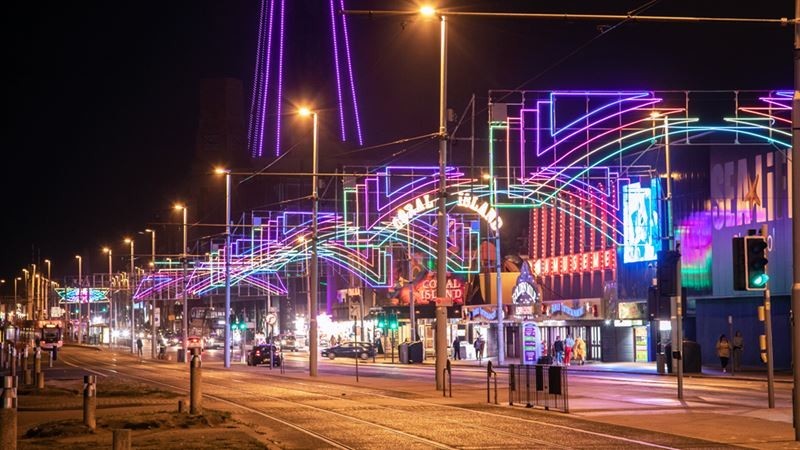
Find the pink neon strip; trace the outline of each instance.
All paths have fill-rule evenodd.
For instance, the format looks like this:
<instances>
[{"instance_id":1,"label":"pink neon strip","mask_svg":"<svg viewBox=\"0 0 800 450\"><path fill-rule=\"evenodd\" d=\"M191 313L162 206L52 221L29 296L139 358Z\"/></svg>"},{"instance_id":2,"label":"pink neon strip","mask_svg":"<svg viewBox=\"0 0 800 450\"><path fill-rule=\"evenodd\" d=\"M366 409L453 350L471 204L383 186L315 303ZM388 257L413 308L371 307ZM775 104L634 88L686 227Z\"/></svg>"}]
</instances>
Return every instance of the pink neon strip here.
<instances>
[{"instance_id":1,"label":"pink neon strip","mask_svg":"<svg viewBox=\"0 0 800 450\"><path fill-rule=\"evenodd\" d=\"M273 26L274 0L270 1L267 49L266 59L265 78L262 98L260 119L259 128L259 135L257 151L257 156L261 157L263 153L264 121L265 121L267 105L267 95L269 88L269 83L272 39L273 31Z\"/></svg>"},{"instance_id":2,"label":"pink neon strip","mask_svg":"<svg viewBox=\"0 0 800 450\"><path fill-rule=\"evenodd\" d=\"M280 156L281 128L282 100L282 87L283 65L284 48L285 26L285 0L281 0L280 22L279 29L280 34L279 41L278 82L277 105L277 115L276 138L276 147L275 156Z\"/></svg>"},{"instance_id":3,"label":"pink neon strip","mask_svg":"<svg viewBox=\"0 0 800 450\"><path fill-rule=\"evenodd\" d=\"M339 61L338 44L335 19L335 11L334 0L329 0L331 24L334 58L334 63L337 89L338 107L341 135L342 141L346 141L346 133L344 123L344 119L342 95Z\"/></svg>"},{"instance_id":4,"label":"pink neon strip","mask_svg":"<svg viewBox=\"0 0 800 450\"><path fill-rule=\"evenodd\" d=\"M760 108L740 107L740 111L747 112L759 116L772 119L783 122L787 124L791 124L791 119L788 119L764 113L757 111L759 109L769 109L767 108ZM746 118L741 118L740 116L739 120L746 120Z\"/></svg>"},{"instance_id":5,"label":"pink neon strip","mask_svg":"<svg viewBox=\"0 0 800 450\"><path fill-rule=\"evenodd\" d=\"M349 41L346 15L342 14L343 32L345 43L346 54L348 71L351 91L355 117L358 141L359 145L363 145L363 141L360 120L358 106L354 84L354 79L353 75ZM344 0L340 0L340 7L343 12L345 9Z\"/></svg>"},{"instance_id":6,"label":"pink neon strip","mask_svg":"<svg viewBox=\"0 0 800 450\"><path fill-rule=\"evenodd\" d=\"M256 150L253 145L254 137L254 122L257 122L259 119L257 115L258 108L257 99L260 98L260 90L262 86L262 80L260 74L262 47L263 49L263 30L266 0L261 0L259 15L258 38L256 61L254 69L253 86L253 91L251 97L250 120L248 126L248 147L251 152L251 156L256 156Z\"/></svg>"}]
</instances>

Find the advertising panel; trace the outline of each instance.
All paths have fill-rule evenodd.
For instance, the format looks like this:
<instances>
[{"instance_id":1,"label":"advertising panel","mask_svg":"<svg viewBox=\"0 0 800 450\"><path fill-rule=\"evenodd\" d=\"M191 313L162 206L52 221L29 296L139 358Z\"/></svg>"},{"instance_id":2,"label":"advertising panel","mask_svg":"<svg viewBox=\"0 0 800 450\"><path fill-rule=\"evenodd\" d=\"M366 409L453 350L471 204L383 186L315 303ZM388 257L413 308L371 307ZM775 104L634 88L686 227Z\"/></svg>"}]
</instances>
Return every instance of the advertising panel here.
<instances>
[{"instance_id":1,"label":"advertising panel","mask_svg":"<svg viewBox=\"0 0 800 450\"><path fill-rule=\"evenodd\" d=\"M632 183L622 187L624 247L623 256L624 263L629 263L655 260L657 251L661 249L660 231L656 190L654 188L655 180L651 180L651 185L642 187L639 183Z\"/></svg>"}]
</instances>

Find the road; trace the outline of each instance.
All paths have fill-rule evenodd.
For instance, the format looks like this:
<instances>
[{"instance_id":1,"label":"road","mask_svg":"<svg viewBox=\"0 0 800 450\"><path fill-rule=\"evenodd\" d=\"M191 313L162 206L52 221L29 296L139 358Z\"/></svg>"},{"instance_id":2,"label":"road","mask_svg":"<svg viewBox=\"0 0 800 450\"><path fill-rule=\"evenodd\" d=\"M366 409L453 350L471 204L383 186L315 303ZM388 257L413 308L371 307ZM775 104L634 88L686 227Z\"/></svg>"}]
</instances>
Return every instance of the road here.
<instances>
[{"instance_id":1,"label":"road","mask_svg":"<svg viewBox=\"0 0 800 450\"><path fill-rule=\"evenodd\" d=\"M359 364L359 382L355 380L354 360L321 361L319 379L309 379L304 354L287 355L284 375L280 370L236 364L229 370L224 369L211 352L204 354L203 387L206 400L215 405L236 410L245 415L268 436L279 436L287 448L507 448L731 448L726 445L683 436L582 418L594 416L614 417L622 411L629 417L633 407L643 414L684 407L670 404L669 398L674 392L674 384L663 378L615 374L579 373L570 375L570 414L507 406L507 389L500 390L500 405L486 404L485 371L481 368L456 367L453 379L454 397L444 397L432 387L432 368L428 366L395 366L371 362ZM100 351L70 347L61 352L60 362L76 371L89 371L102 377L111 374L121 375L168 389L185 392L189 383L186 365L145 359L139 361L128 352ZM687 403L706 402L708 408L719 407L718 401L734 400L736 405L745 405L763 400L757 383L705 379L687 381ZM786 386L778 388L779 402L789 401ZM501 374L501 389L505 380Z\"/></svg>"}]
</instances>

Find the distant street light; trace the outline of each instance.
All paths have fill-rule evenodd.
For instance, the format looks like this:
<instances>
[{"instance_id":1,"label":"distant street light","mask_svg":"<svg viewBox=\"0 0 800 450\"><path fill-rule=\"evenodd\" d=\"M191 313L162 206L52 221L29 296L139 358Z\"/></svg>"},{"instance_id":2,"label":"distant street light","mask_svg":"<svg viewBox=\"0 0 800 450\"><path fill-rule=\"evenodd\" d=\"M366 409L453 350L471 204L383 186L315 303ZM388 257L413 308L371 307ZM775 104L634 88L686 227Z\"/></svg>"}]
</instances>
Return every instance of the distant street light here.
<instances>
[{"instance_id":1,"label":"distant street light","mask_svg":"<svg viewBox=\"0 0 800 450\"><path fill-rule=\"evenodd\" d=\"M134 245L135 243L133 238L125 238L123 242L130 245L130 272L128 281L129 297L130 297L129 330L131 346L131 353L135 352L134 346L135 346L134 302L133 298L134 294L135 261L134 254Z\"/></svg>"},{"instance_id":2,"label":"distant street light","mask_svg":"<svg viewBox=\"0 0 800 450\"><path fill-rule=\"evenodd\" d=\"M183 336L183 346L184 362L188 362L187 354L188 348L188 314L187 293L186 291L188 287L187 272L187 206L180 204L174 204L174 210L182 210L183 214L183 239L182 254L183 276L182 296L183 306L183 318L182 322Z\"/></svg>"},{"instance_id":3,"label":"distant street light","mask_svg":"<svg viewBox=\"0 0 800 450\"><path fill-rule=\"evenodd\" d=\"M312 223L311 252L309 290L310 288L309 329L309 376L317 376L318 356L318 326L317 322L318 308L318 257L317 252L318 228L317 224L318 212L318 183L317 179L318 167L318 114L306 107L298 109L298 114L304 117L311 116L313 120L312 149Z\"/></svg>"},{"instance_id":4,"label":"distant street light","mask_svg":"<svg viewBox=\"0 0 800 450\"><path fill-rule=\"evenodd\" d=\"M230 267L231 259L230 254L231 248L230 243L231 203L231 174L230 170L222 168L216 168L215 173L225 175L226 193L226 207L225 230L225 307L224 358L224 367L229 369L231 354L231 322L230 318L231 300L230 271Z\"/></svg>"},{"instance_id":5,"label":"distant street light","mask_svg":"<svg viewBox=\"0 0 800 450\"><path fill-rule=\"evenodd\" d=\"M157 355L156 343L157 341L157 333L155 321L156 304L155 293L152 287L150 291L151 301L151 310L150 314L151 332L151 358L155 359ZM156 251L156 231L153 229L145 229L144 233L151 233L151 260L150 264L151 272L151 288L153 284L152 274L154 274L156 270L156 261L155 257Z\"/></svg>"},{"instance_id":6,"label":"distant street light","mask_svg":"<svg viewBox=\"0 0 800 450\"><path fill-rule=\"evenodd\" d=\"M108 255L108 276L109 298L109 326L112 331L110 334L113 340L114 335L113 330L117 330L116 318L114 314L115 310L113 298L113 288L112 284L113 280L112 253L112 248L105 247L101 250Z\"/></svg>"},{"instance_id":7,"label":"distant street light","mask_svg":"<svg viewBox=\"0 0 800 450\"><path fill-rule=\"evenodd\" d=\"M48 259L43 260L47 266L47 282L45 291L44 306L45 304L44 310L45 309L46 317L50 317L50 310L49 293L51 289L52 278L51 277L51 261ZM43 314L41 318L45 318L45 314Z\"/></svg>"},{"instance_id":8,"label":"distant street light","mask_svg":"<svg viewBox=\"0 0 800 450\"><path fill-rule=\"evenodd\" d=\"M82 320L83 322L82 299L82 257L79 255L74 255L78 263L78 293L77 297L78 305L78 342L79 344L83 342L83 327Z\"/></svg>"}]
</instances>

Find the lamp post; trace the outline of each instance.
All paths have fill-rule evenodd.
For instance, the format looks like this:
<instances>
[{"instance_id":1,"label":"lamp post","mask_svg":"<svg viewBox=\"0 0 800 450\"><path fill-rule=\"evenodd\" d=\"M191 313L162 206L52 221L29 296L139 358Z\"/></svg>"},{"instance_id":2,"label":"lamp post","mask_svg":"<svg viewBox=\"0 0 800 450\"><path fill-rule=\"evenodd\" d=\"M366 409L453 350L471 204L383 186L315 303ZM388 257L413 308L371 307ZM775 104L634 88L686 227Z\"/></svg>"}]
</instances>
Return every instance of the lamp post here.
<instances>
[{"instance_id":1,"label":"lamp post","mask_svg":"<svg viewBox=\"0 0 800 450\"><path fill-rule=\"evenodd\" d=\"M79 255L74 255L78 263L78 293L77 297L78 305L78 315L77 319L78 325L78 342L79 344L83 342L82 317L82 257Z\"/></svg>"},{"instance_id":2,"label":"lamp post","mask_svg":"<svg viewBox=\"0 0 800 450\"><path fill-rule=\"evenodd\" d=\"M301 108L298 112L303 117L311 116L313 120L312 149L312 233L311 241L310 282L309 335L309 375L313 377L317 376L318 356L317 350L318 342L317 316L318 290L319 285L318 276L317 234L318 198L317 174L318 170L318 114L307 108Z\"/></svg>"},{"instance_id":3,"label":"lamp post","mask_svg":"<svg viewBox=\"0 0 800 450\"><path fill-rule=\"evenodd\" d=\"M155 321L156 302L154 290L151 289L151 310L150 314L151 334L151 358L155 359L157 355L157 337ZM156 269L156 262L155 258L156 248L156 231L153 229L144 229L145 233L151 233L151 260L150 265L151 271L151 275L155 273ZM151 276L151 287L153 282Z\"/></svg>"},{"instance_id":4,"label":"lamp post","mask_svg":"<svg viewBox=\"0 0 800 450\"><path fill-rule=\"evenodd\" d=\"M113 275L112 258L112 251L109 247L105 247L101 250L108 255L108 276L109 298L109 327L113 330L117 329L115 321L114 310L112 284ZM113 332L110 334L113 339Z\"/></svg>"},{"instance_id":5,"label":"lamp post","mask_svg":"<svg viewBox=\"0 0 800 450\"><path fill-rule=\"evenodd\" d=\"M135 269L134 264L134 245L135 243L133 238L125 238L123 242L130 245L130 272L128 282L128 286L130 301L130 311L129 316L130 322L129 329L131 353L135 352L134 346L135 346L134 302L133 299L134 292L133 288L134 284Z\"/></svg>"},{"instance_id":6,"label":"lamp post","mask_svg":"<svg viewBox=\"0 0 800 450\"><path fill-rule=\"evenodd\" d=\"M440 82L439 137L439 172L438 195L436 272L437 270L437 296L442 303L446 299L447 251L446 180L446 159L448 135L447 130L447 97L446 93L447 79L447 25L446 15L438 14L440 25ZM436 305L435 316L435 353L436 383L437 389L444 389L444 381L443 374L447 359L447 312L446 307L440 303ZM429 6L421 7L420 12L423 16L432 17L437 14L435 9Z\"/></svg>"},{"instance_id":7,"label":"lamp post","mask_svg":"<svg viewBox=\"0 0 800 450\"><path fill-rule=\"evenodd\" d=\"M6 280L4 279L0 279L0 285L4 285L6 282ZM4 314L6 313L6 309L3 305L3 312ZM8 320L7 318L6 320Z\"/></svg>"},{"instance_id":8,"label":"lamp post","mask_svg":"<svg viewBox=\"0 0 800 450\"><path fill-rule=\"evenodd\" d=\"M187 277L187 207L181 204L174 205L174 210L182 210L183 214L183 235L182 258L183 276L182 297L183 307L182 322L183 346L184 362L188 362L187 354L188 348L188 314L187 293L186 291L188 286Z\"/></svg>"},{"instance_id":9,"label":"lamp post","mask_svg":"<svg viewBox=\"0 0 800 450\"><path fill-rule=\"evenodd\" d=\"M230 310L231 306L230 265L231 260L230 253L231 248L230 243L231 203L231 171L223 168L216 168L215 173L225 175L226 193L226 207L225 230L225 307L224 364L224 368L230 368L230 359L231 331Z\"/></svg>"},{"instance_id":10,"label":"lamp post","mask_svg":"<svg viewBox=\"0 0 800 450\"><path fill-rule=\"evenodd\" d=\"M48 259L43 260L47 266L47 281L46 285L44 302L46 315L48 317L50 317L49 310L50 312L49 296L49 292L51 288L51 261Z\"/></svg>"},{"instance_id":11,"label":"lamp post","mask_svg":"<svg viewBox=\"0 0 800 450\"><path fill-rule=\"evenodd\" d=\"M14 305L13 307L16 315L17 295L17 283L18 281L22 281L22 278L20 277L15 277L14 280Z\"/></svg>"}]
</instances>

